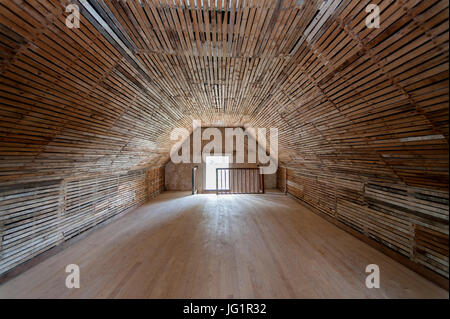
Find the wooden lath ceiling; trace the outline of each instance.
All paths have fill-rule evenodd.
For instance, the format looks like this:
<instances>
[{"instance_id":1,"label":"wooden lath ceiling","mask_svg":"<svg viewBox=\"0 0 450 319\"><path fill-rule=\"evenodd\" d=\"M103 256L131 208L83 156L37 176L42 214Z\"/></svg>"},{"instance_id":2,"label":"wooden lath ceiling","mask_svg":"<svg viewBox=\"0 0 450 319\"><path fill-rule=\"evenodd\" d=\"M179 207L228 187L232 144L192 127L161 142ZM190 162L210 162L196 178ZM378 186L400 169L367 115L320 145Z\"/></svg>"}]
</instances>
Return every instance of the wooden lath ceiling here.
<instances>
[{"instance_id":1,"label":"wooden lath ceiling","mask_svg":"<svg viewBox=\"0 0 450 319\"><path fill-rule=\"evenodd\" d=\"M7 0L0 3L1 85L0 89L2 138L0 155L1 181L48 176L93 173L165 163L170 147L169 133L175 126L191 127L193 119L201 119L205 125L278 127L280 132L280 159L287 166L326 172L336 177L351 175L361 179L372 178L415 186L448 189L448 1L354 1L346 0L312 1L130 1L103 0L77 2L82 9L81 29L70 29L65 26L65 6L71 2L60 0ZM365 7L370 3L378 4L381 10L381 28L367 29Z\"/></svg>"}]
</instances>

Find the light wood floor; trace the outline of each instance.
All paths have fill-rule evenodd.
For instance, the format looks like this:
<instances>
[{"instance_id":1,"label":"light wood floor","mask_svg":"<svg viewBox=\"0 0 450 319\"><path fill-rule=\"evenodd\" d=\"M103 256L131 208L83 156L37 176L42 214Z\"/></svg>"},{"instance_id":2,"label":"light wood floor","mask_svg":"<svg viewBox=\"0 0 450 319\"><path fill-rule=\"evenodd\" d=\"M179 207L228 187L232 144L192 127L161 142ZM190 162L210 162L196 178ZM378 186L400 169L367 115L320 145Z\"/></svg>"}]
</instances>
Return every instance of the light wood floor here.
<instances>
[{"instance_id":1,"label":"light wood floor","mask_svg":"<svg viewBox=\"0 0 450 319\"><path fill-rule=\"evenodd\" d=\"M179 192L166 192L144 206L97 230L85 238L0 286L0 297L7 298L187 298L449 298L447 292L369 246L324 220L294 200L282 194L248 195L200 195L192 196ZM81 289L69 289L65 287L65 268L67 264L79 264L81 273ZM381 272L381 286L378 290L365 288L365 267L369 264L378 264Z\"/></svg>"}]
</instances>

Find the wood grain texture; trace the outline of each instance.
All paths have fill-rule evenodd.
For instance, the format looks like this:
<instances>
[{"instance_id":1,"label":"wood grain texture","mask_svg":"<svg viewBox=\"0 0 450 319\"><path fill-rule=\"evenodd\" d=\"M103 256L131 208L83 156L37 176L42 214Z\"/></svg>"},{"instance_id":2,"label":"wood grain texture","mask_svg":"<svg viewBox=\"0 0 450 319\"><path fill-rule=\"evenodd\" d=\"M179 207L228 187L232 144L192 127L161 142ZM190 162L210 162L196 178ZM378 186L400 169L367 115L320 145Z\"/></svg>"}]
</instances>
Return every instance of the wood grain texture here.
<instances>
[{"instance_id":1,"label":"wood grain texture","mask_svg":"<svg viewBox=\"0 0 450 319\"><path fill-rule=\"evenodd\" d=\"M278 180L286 178L287 171L287 192L300 199L332 218L373 239L414 262L425 266L448 280L449 243L448 220L449 208L448 193L430 190L423 188L411 187L368 180L364 182L349 178L337 180L322 172L312 172L307 170L279 168L278 173ZM279 190L284 190L282 184Z\"/></svg>"},{"instance_id":2,"label":"wood grain texture","mask_svg":"<svg viewBox=\"0 0 450 319\"><path fill-rule=\"evenodd\" d=\"M373 1L381 8L381 28L368 30L365 23L367 1L346 0L310 1L283 0L271 1L140 1L90 1L91 5L115 34L106 32L83 5L80 29L70 29L65 26L65 6L71 1L27 0L7 0L0 3L1 84L0 89L1 117L0 180L112 170L150 164L156 166L166 162L172 142L169 137L171 129L180 126L190 128L194 118L209 126L230 126L277 127L280 131L280 161L291 166L317 167L333 174L348 174L437 189L448 189L448 0Z\"/></svg>"},{"instance_id":3,"label":"wood grain texture","mask_svg":"<svg viewBox=\"0 0 450 319\"><path fill-rule=\"evenodd\" d=\"M137 207L159 194L164 188L164 168L144 169L92 177L76 178L30 183L22 183L0 187L0 234L2 239L0 243L0 274L4 273L16 266L77 235L117 215Z\"/></svg>"},{"instance_id":4,"label":"wood grain texture","mask_svg":"<svg viewBox=\"0 0 450 319\"><path fill-rule=\"evenodd\" d=\"M63 210L59 184L44 184L51 180L62 180L90 175L103 176L164 165L169 160L169 151L174 142L169 137L173 127L191 128L193 118L201 120L205 126L277 127L279 131L279 160L290 171L287 188L316 207L442 275L448 277L448 176L449 96L448 88L449 68L449 0L313 0L309 1L283 0L216 1L114 0L88 1L95 13L77 1L82 9L80 29L67 29L65 7L72 0L5 0L0 3L0 187L17 184L43 182L33 204L24 201L32 214L61 214ZM381 9L380 28L367 29L365 6L375 2ZM57 243L59 236L30 238L23 248L40 250L39 242ZM2 250L9 246L8 221L2 218L0 228ZM93 188L88 182L78 182L79 187ZM95 16L101 17L109 28L104 28ZM8 255L1 252L1 264ZM35 234L44 235L39 227Z\"/></svg>"},{"instance_id":5,"label":"wood grain texture","mask_svg":"<svg viewBox=\"0 0 450 319\"><path fill-rule=\"evenodd\" d=\"M202 194L191 197L188 192L165 192L147 204L94 232L56 255L0 286L0 297L77 298L449 298L447 292L388 257L324 220L294 200L280 193L270 193L262 195L213 195ZM79 264L81 273L81 288L69 290L65 286L65 266L69 263ZM381 288L368 290L365 285L365 266L372 263L378 264L381 272Z\"/></svg>"}]
</instances>

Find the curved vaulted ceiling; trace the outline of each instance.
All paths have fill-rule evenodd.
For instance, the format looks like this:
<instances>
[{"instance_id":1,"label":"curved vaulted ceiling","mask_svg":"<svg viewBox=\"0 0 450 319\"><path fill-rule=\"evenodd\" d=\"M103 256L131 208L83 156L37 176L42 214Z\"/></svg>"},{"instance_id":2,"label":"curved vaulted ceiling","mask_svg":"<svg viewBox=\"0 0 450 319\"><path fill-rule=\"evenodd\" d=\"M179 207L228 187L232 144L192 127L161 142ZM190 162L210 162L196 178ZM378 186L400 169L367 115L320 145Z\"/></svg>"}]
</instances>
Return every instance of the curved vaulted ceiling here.
<instances>
[{"instance_id":1,"label":"curved vaulted ceiling","mask_svg":"<svg viewBox=\"0 0 450 319\"><path fill-rule=\"evenodd\" d=\"M288 166L328 172L334 176L348 174L361 178L381 179L409 185L448 189L448 1L435 0L423 1L352 1L348 0L310 1L176 0L170 1L126 0L75 1L81 9L80 29L66 27L65 6L73 1L55 0L9 0L0 3L0 82L2 147L0 153L1 181L59 175L64 176L161 164L167 161L171 144L169 133L175 127L191 127L193 119L200 119L205 126L230 126L279 127L280 161ZM381 11L380 28L367 28L365 23L368 3L378 4Z\"/></svg>"}]
</instances>

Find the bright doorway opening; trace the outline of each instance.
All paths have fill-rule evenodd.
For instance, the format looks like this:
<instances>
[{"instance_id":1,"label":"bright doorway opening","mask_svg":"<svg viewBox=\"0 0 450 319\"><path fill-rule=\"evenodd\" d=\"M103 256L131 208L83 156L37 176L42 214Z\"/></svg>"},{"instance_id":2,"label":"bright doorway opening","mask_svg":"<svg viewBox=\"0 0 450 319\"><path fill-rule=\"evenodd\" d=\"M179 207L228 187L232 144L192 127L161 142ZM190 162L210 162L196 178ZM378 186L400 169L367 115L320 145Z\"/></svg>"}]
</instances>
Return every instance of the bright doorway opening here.
<instances>
[{"instance_id":1,"label":"bright doorway opening","mask_svg":"<svg viewBox=\"0 0 450 319\"><path fill-rule=\"evenodd\" d=\"M230 155L215 155L213 156L206 156L205 190L217 190L216 179L216 168L229 168L230 160ZM219 190L225 190L229 189L229 174L226 174L219 184Z\"/></svg>"}]
</instances>

